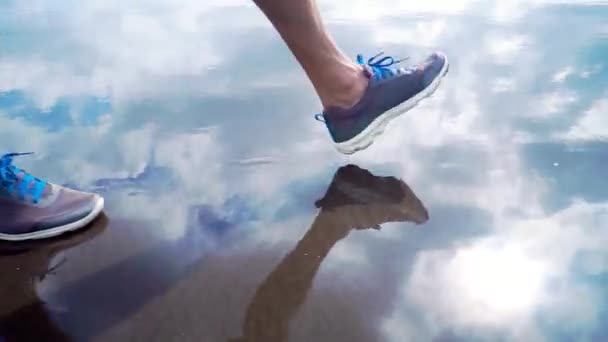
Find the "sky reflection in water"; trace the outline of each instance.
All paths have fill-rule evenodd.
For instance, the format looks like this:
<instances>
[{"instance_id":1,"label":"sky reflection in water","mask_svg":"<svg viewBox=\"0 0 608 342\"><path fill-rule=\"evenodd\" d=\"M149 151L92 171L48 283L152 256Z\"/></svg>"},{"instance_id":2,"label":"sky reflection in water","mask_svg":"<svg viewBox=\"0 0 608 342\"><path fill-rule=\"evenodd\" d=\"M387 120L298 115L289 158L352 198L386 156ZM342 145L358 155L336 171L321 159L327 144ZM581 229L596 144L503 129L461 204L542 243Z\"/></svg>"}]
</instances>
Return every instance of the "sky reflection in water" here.
<instances>
[{"instance_id":1,"label":"sky reflection in water","mask_svg":"<svg viewBox=\"0 0 608 342\"><path fill-rule=\"evenodd\" d=\"M606 274L608 267L608 185L603 179L608 132L607 99L608 3L604 1L402 1L326 1L320 3L333 35L348 54L384 52L418 59L434 49L445 50L452 62L449 74L434 97L392 125L372 148L347 159L334 152L324 127L311 118L321 108L303 74L265 19L247 1L65 1L0 1L0 147L7 151L36 151L38 156L22 165L58 182L101 192L107 197L107 229L87 247L64 252L70 262L39 284L39 295L49 302L49 314L66 333L75 337L119 338L134 330L137 338L154 335L137 322L162 321L153 308L181 307L169 310L180 324L159 325L156 336L206 337L214 341L241 336L246 309L257 287L307 231L317 214L314 204L325 192L339 166L353 163L376 174L404 179L431 214L429 222L414 229L400 229L408 223L387 223L380 232L355 232L335 245L314 277L314 284L290 324L290 339L404 341L514 340L537 341L605 340ZM159 284L135 299L100 309L99 314L80 315L87 305L99 305L86 291L115 281L119 270L131 270L136 278ZM314 318L335 316L331 328Z\"/></svg>"}]
</instances>

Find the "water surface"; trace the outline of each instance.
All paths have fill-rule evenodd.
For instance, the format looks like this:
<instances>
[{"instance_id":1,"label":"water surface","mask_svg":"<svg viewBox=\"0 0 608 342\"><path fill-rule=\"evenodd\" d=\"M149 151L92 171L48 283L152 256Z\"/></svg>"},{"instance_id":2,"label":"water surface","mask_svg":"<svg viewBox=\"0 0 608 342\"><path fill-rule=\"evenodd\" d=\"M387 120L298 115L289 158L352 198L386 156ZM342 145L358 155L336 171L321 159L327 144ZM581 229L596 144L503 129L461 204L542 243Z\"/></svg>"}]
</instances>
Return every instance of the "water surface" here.
<instances>
[{"instance_id":1,"label":"water surface","mask_svg":"<svg viewBox=\"0 0 608 342\"><path fill-rule=\"evenodd\" d=\"M608 155L608 68L608 3L604 1L342 1L320 1L330 31L347 54L373 55L379 51L416 60L439 48L448 53L451 71L433 97L395 122L372 147L351 157L340 156L331 146L325 127L311 118L321 108L311 86L275 32L249 1L81 1L0 0L0 151L37 151L36 157L19 159L20 165L55 182L104 194L108 206L104 217L83 233L42 244L0 245L0 340L34 341L605 341L608 297L608 184L603 176ZM358 201L333 195L338 183ZM339 168L349 163L361 168L340 177Z\"/></svg>"}]
</instances>

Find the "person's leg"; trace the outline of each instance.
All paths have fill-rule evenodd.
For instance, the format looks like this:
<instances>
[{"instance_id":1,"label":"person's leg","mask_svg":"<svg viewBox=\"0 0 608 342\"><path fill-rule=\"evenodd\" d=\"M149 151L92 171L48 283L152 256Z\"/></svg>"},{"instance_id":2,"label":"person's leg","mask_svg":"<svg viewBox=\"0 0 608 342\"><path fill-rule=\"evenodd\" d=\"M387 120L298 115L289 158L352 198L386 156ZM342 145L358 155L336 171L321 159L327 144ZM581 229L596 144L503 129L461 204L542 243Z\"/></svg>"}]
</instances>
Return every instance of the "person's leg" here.
<instances>
[{"instance_id":1,"label":"person's leg","mask_svg":"<svg viewBox=\"0 0 608 342\"><path fill-rule=\"evenodd\" d=\"M368 147L385 128L390 121L412 108L419 102L433 93L448 70L447 57L441 53L435 53L414 67L406 68L394 67L400 62L388 56L383 57L377 56L365 61L362 56L357 56L357 63L351 62L336 46L325 30L318 11L315 0L253 0L273 24L305 71L315 88L324 107L323 113L316 116L318 120L325 122L337 149L342 153L351 154Z\"/></svg>"},{"instance_id":2,"label":"person's leg","mask_svg":"<svg viewBox=\"0 0 608 342\"><path fill-rule=\"evenodd\" d=\"M361 98L368 84L368 78L364 75L362 67L353 62L340 51L325 29L317 7L315 0L253 0L265 14L275 27L307 74L315 89L324 107L351 107Z\"/></svg>"}]
</instances>

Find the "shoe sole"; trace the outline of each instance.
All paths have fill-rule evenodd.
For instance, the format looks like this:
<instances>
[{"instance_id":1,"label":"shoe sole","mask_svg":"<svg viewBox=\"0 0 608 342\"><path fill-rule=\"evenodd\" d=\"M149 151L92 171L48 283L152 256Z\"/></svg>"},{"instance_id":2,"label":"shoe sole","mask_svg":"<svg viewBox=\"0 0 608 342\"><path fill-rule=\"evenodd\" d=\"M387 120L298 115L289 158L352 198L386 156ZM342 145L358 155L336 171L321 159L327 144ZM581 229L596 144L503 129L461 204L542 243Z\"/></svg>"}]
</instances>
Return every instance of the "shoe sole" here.
<instances>
[{"instance_id":1,"label":"shoe sole","mask_svg":"<svg viewBox=\"0 0 608 342\"><path fill-rule=\"evenodd\" d=\"M93 209L87 216L77 221L68 224L37 232L14 235L0 233L0 240L11 241L21 241L43 239L51 238L69 232L75 231L87 226L100 215L104 207L104 199L98 195Z\"/></svg>"},{"instance_id":2,"label":"shoe sole","mask_svg":"<svg viewBox=\"0 0 608 342\"><path fill-rule=\"evenodd\" d=\"M349 155L366 148L373 144L375 138L383 133L390 121L407 112L411 109L418 105L420 101L432 95L438 88L443 78L447 73L449 69L449 62L447 56L442 53L438 53L445 58L445 63L438 75L428 87L413 97L384 113L377 118L360 133L354 137L347 141L334 144L340 153Z\"/></svg>"}]
</instances>

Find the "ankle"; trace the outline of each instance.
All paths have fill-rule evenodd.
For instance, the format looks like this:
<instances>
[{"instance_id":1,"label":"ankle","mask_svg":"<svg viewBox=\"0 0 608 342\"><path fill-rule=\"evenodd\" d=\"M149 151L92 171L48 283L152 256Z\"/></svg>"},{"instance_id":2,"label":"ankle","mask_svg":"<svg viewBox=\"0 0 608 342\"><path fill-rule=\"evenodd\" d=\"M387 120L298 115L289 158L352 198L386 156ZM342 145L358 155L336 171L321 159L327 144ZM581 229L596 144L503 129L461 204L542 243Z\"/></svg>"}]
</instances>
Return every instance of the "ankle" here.
<instances>
[{"instance_id":1,"label":"ankle","mask_svg":"<svg viewBox=\"0 0 608 342\"><path fill-rule=\"evenodd\" d=\"M343 108L350 108L356 104L362 97L368 86L369 79L364 70L360 66L354 65L335 73L333 77L330 78L332 82L328 82L325 86L318 90L319 96L324 108L334 107Z\"/></svg>"}]
</instances>

